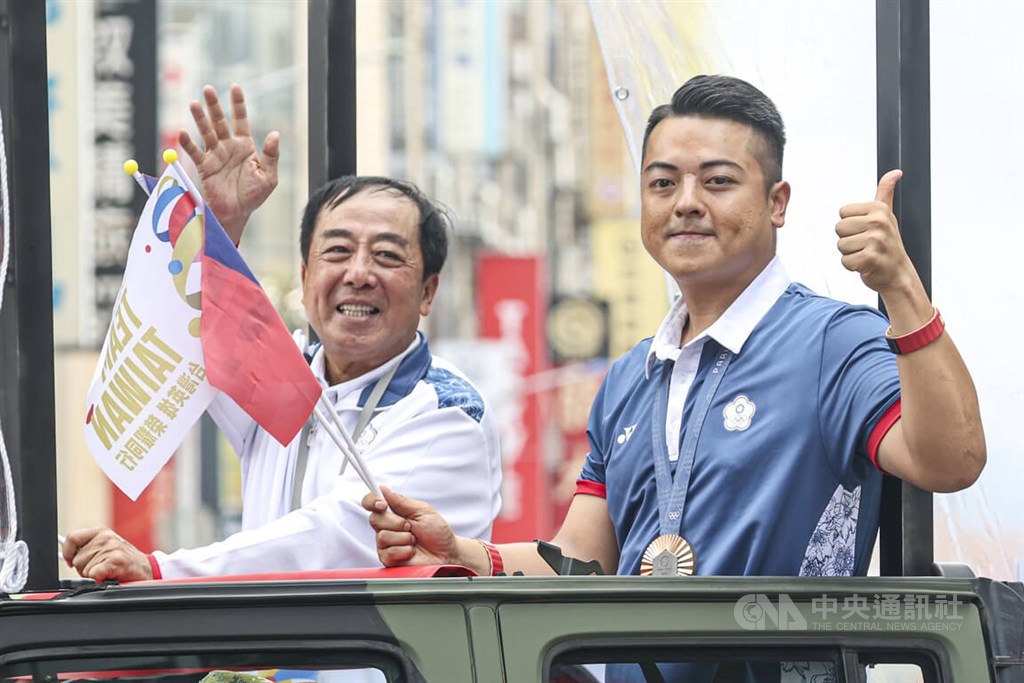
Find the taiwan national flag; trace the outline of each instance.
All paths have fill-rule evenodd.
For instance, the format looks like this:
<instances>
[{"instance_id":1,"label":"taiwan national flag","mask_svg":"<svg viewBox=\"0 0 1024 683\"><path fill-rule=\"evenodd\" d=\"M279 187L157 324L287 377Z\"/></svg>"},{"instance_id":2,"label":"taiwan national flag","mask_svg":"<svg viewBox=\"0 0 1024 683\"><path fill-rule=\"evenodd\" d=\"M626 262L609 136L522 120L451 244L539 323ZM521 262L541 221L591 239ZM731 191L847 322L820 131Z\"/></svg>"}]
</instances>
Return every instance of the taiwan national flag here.
<instances>
[{"instance_id":1,"label":"taiwan national flag","mask_svg":"<svg viewBox=\"0 0 1024 683\"><path fill-rule=\"evenodd\" d=\"M201 338L206 374L211 385L227 394L262 427L283 445L289 444L309 417L322 390L277 312L212 212L205 207L205 233L201 272L202 309Z\"/></svg>"},{"instance_id":2,"label":"taiwan national flag","mask_svg":"<svg viewBox=\"0 0 1024 683\"><path fill-rule=\"evenodd\" d=\"M282 321L213 214L191 190L189 180L172 163L158 179L134 174L149 196L131 242L123 281L111 314L111 321L86 398L83 429L87 445L106 475L134 501L151 482L219 392L224 392L283 445L289 443L307 420L322 390Z\"/></svg>"}]
</instances>

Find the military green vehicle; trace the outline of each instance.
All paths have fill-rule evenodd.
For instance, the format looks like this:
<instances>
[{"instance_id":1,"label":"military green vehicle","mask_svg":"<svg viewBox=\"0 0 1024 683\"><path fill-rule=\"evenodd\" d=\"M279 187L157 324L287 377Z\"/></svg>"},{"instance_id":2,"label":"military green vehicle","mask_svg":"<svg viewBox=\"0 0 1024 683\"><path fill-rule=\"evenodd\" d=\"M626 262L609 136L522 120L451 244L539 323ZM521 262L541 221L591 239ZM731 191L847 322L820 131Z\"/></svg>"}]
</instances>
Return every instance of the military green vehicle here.
<instances>
[{"instance_id":1,"label":"military green vehicle","mask_svg":"<svg viewBox=\"0 0 1024 683\"><path fill-rule=\"evenodd\" d=\"M355 578L355 571L115 585L85 585L55 593L29 594L0 600L0 681L142 681L160 683L249 680L426 682L431 683L548 683L634 680L659 683L675 681L884 682L1024 682L1024 585L969 578L812 578L476 577L461 568L426 568L419 570L369 570L373 578ZM618 678L623 663L632 664L632 678ZM691 675L672 675L682 665Z\"/></svg>"}]
</instances>

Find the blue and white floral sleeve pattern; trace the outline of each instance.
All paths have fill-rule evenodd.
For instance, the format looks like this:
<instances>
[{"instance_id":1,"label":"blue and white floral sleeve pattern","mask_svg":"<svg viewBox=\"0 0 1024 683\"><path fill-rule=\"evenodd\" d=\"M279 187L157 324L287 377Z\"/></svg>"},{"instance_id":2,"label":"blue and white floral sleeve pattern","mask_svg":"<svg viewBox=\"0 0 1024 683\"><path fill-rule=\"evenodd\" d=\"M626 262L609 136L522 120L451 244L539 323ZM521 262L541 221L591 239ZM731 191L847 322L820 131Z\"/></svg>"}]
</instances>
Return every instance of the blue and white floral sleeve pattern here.
<instances>
[{"instance_id":1,"label":"blue and white floral sleeve pattern","mask_svg":"<svg viewBox=\"0 0 1024 683\"><path fill-rule=\"evenodd\" d=\"M852 576L854 572L856 544L856 536L861 486L849 491L840 485L833 494L811 536L799 574L801 576Z\"/></svg>"},{"instance_id":2,"label":"blue and white floral sleeve pattern","mask_svg":"<svg viewBox=\"0 0 1024 683\"><path fill-rule=\"evenodd\" d=\"M439 408L452 407L458 407L476 422L480 422L484 413L484 405L482 397L472 385L465 379L445 369L432 365L424 380L432 385L437 395Z\"/></svg>"}]
</instances>

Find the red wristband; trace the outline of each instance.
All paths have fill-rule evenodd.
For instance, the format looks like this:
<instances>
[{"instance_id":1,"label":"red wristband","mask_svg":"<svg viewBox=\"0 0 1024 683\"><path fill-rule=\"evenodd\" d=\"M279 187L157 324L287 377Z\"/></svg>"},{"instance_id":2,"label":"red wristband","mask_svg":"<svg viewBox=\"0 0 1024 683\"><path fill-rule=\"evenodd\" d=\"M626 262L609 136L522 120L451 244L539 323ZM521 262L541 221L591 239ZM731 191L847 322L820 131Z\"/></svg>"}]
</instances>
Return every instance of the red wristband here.
<instances>
[{"instance_id":1,"label":"red wristband","mask_svg":"<svg viewBox=\"0 0 1024 683\"><path fill-rule=\"evenodd\" d=\"M147 554L146 557L148 561L153 574L153 579L159 580L163 578L159 565L155 558L152 554Z\"/></svg>"},{"instance_id":2,"label":"red wristband","mask_svg":"<svg viewBox=\"0 0 1024 683\"><path fill-rule=\"evenodd\" d=\"M504 572L504 567L502 558L496 546L488 542L478 538L477 540L484 548L487 551L489 559L489 576L493 576Z\"/></svg>"},{"instance_id":3,"label":"red wristband","mask_svg":"<svg viewBox=\"0 0 1024 683\"><path fill-rule=\"evenodd\" d=\"M907 354L929 345L941 336L945 328L944 321L936 307L933 316L927 323L918 329L905 335L893 336L891 326L886 332L885 339L894 354Z\"/></svg>"}]
</instances>

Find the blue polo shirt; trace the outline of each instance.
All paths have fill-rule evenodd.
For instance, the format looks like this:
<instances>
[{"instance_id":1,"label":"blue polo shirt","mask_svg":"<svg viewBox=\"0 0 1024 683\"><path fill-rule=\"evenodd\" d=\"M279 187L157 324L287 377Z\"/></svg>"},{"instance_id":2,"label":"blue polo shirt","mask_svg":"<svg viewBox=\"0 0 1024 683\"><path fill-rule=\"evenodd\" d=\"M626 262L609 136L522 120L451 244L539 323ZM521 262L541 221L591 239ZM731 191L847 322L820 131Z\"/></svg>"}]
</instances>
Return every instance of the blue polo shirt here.
<instances>
[{"instance_id":1,"label":"blue polo shirt","mask_svg":"<svg viewBox=\"0 0 1024 683\"><path fill-rule=\"evenodd\" d=\"M666 458L673 475L682 458L670 459L682 449L667 446L677 433L681 444L706 383L725 352L732 355L701 427L679 527L670 531L686 538L695 551L697 575L850 575L866 573L877 529L882 476L869 456L869 440L875 444L899 415L899 383L895 358L883 340L888 321L874 308L850 305L817 295L800 284L778 283L785 273L775 260L734 304L746 310L740 316L731 308L721 320L677 354L653 352L651 338L640 343L611 367L593 403L588 429L591 450L585 462L578 492L605 496L620 548L619 574L639 574L641 557L650 542L661 534L654 456ZM682 401L669 399L675 365L692 345L697 346L696 371ZM681 331L685 306L676 306L662 327ZM668 407L668 427L654 415L657 392ZM682 402L682 418L672 430L673 408Z\"/></svg>"}]
</instances>

